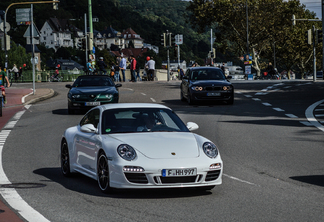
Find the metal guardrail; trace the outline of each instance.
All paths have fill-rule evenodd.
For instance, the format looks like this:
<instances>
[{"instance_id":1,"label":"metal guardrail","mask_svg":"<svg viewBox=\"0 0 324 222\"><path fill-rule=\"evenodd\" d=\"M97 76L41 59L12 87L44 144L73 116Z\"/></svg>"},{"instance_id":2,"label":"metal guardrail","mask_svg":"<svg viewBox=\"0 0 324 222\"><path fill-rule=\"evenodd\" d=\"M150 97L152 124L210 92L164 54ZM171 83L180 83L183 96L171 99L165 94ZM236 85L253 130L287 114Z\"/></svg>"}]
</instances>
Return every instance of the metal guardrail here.
<instances>
[{"instance_id":1,"label":"metal guardrail","mask_svg":"<svg viewBox=\"0 0 324 222\"><path fill-rule=\"evenodd\" d=\"M78 76L87 74L83 71L76 71L64 70L60 70L59 73L59 75L63 77L63 80L61 81L71 82L75 80ZM48 82L51 76L52 76L55 74L55 70L49 70L45 71L36 71L35 74L35 81L38 82ZM32 70L28 71L30 70L26 71L23 71L22 76L20 76L17 80L17 82L32 82L33 80L33 72ZM14 75L14 73L9 73L8 76L11 82L16 82Z\"/></svg>"}]
</instances>

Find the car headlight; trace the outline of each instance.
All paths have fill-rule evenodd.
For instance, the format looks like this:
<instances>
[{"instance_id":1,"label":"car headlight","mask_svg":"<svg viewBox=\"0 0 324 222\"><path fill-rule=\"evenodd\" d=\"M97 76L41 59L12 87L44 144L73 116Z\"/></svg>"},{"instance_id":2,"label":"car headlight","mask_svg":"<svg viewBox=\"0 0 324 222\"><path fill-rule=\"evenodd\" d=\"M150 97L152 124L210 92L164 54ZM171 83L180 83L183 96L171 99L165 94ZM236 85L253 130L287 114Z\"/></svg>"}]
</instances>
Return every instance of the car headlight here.
<instances>
[{"instance_id":1,"label":"car headlight","mask_svg":"<svg viewBox=\"0 0 324 222\"><path fill-rule=\"evenodd\" d=\"M71 97L74 98L80 98L80 95L76 94L73 95L72 93Z\"/></svg>"},{"instance_id":2,"label":"car headlight","mask_svg":"<svg viewBox=\"0 0 324 222\"><path fill-rule=\"evenodd\" d=\"M106 97L104 98L112 99L113 97L113 95L111 94L107 94L102 96Z\"/></svg>"},{"instance_id":3,"label":"car headlight","mask_svg":"<svg viewBox=\"0 0 324 222\"><path fill-rule=\"evenodd\" d=\"M203 147L203 150L206 155L211 158L216 158L218 154L218 150L215 144L214 144L210 142L205 142L202 147Z\"/></svg>"},{"instance_id":4,"label":"car headlight","mask_svg":"<svg viewBox=\"0 0 324 222\"><path fill-rule=\"evenodd\" d=\"M232 87L230 86L224 86L221 88L225 91L228 91L232 89Z\"/></svg>"},{"instance_id":5,"label":"car headlight","mask_svg":"<svg viewBox=\"0 0 324 222\"><path fill-rule=\"evenodd\" d=\"M118 146L117 151L120 156L121 157L126 160L130 161L135 159L136 157L136 152L133 147L130 146L126 144L123 144Z\"/></svg>"},{"instance_id":6,"label":"car headlight","mask_svg":"<svg viewBox=\"0 0 324 222\"><path fill-rule=\"evenodd\" d=\"M203 89L203 87L199 86L192 86L191 89L195 91L202 91Z\"/></svg>"}]
</instances>

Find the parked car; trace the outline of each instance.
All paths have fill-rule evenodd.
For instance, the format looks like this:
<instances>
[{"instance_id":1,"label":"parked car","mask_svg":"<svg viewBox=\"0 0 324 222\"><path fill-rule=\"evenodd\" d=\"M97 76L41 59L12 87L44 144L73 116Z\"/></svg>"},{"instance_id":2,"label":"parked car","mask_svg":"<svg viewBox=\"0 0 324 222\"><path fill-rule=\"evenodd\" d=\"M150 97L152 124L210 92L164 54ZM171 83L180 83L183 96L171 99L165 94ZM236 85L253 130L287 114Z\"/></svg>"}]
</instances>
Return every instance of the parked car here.
<instances>
[{"instance_id":1,"label":"parked car","mask_svg":"<svg viewBox=\"0 0 324 222\"><path fill-rule=\"evenodd\" d=\"M96 180L102 192L110 192L112 188L132 188L136 189L159 188L177 188L196 187L200 189L209 190L222 183L223 163L217 147L212 141L191 132L199 127L196 123L189 122L185 125L179 117L169 108L162 105L150 103L121 103L97 106L88 111L77 126L70 127L65 131L61 140L60 154L61 164L61 172L67 177L74 173L80 173Z\"/></svg>"},{"instance_id":2,"label":"parked car","mask_svg":"<svg viewBox=\"0 0 324 222\"><path fill-rule=\"evenodd\" d=\"M243 69L241 68L243 67L237 66L228 66L229 74L231 75L240 74L238 75L243 75L244 73Z\"/></svg>"},{"instance_id":3,"label":"parked car","mask_svg":"<svg viewBox=\"0 0 324 222\"><path fill-rule=\"evenodd\" d=\"M187 100L188 104L193 104L198 101L225 101L229 104L233 104L234 100L234 88L232 84L227 80L232 78L231 76L225 77L225 76L220 68L212 67L192 67L187 70L183 79L180 86L180 99L183 101Z\"/></svg>"},{"instance_id":4,"label":"parked car","mask_svg":"<svg viewBox=\"0 0 324 222\"><path fill-rule=\"evenodd\" d=\"M110 103L118 103L119 99L119 94L118 87L123 86L120 84L115 84L109 76L105 75L84 75L78 77L72 85L68 84L65 86L70 89L67 95L68 99L68 113L71 114L75 112L75 110L88 110L94 106Z\"/></svg>"}]
</instances>

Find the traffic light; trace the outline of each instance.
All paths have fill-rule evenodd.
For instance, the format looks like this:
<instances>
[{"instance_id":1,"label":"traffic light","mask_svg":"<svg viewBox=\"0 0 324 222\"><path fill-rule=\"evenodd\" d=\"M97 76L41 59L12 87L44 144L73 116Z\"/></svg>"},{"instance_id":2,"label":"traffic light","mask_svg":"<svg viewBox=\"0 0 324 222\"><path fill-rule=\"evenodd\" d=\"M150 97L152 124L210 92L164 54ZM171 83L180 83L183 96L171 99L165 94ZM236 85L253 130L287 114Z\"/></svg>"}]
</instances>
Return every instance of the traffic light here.
<instances>
[{"instance_id":1,"label":"traffic light","mask_svg":"<svg viewBox=\"0 0 324 222\"><path fill-rule=\"evenodd\" d=\"M176 46L174 49L174 57L176 57L177 59L178 55L178 48Z\"/></svg>"},{"instance_id":2,"label":"traffic light","mask_svg":"<svg viewBox=\"0 0 324 222\"><path fill-rule=\"evenodd\" d=\"M166 47L166 33L163 33L161 36L161 45L164 47Z\"/></svg>"},{"instance_id":3,"label":"traffic light","mask_svg":"<svg viewBox=\"0 0 324 222\"><path fill-rule=\"evenodd\" d=\"M171 47L175 45L175 34L169 33L169 46Z\"/></svg>"},{"instance_id":4,"label":"traffic light","mask_svg":"<svg viewBox=\"0 0 324 222\"><path fill-rule=\"evenodd\" d=\"M323 42L323 35L322 30L316 30L316 44Z\"/></svg>"},{"instance_id":5,"label":"traffic light","mask_svg":"<svg viewBox=\"0 0 324 222\"><path fill-rule=\"evenodd\" d=\"M85 38L81 38L81 48L82 50L86 50L86 39Z\"/></svg>"},{"instance_id":6,"label":"traffic light","mask_svg":"<svg viewBox=\"0 0 324 222\"><path fill-rule=\"evenodd\" d=\"M53 8L54 10L58 10L58 0L57 2L53 2Z\"/></svg>"},{"instance_id":7,"label":"traffic light","mask_svg":"<svg viewBox=\"0 0 324 222\"><path fill-rule=\"evenodd\" d=\"M311 45L312 43L312 30L310 29L305 32L306 36L305 44L306 43Z\"/></svg>"}]
</instances>

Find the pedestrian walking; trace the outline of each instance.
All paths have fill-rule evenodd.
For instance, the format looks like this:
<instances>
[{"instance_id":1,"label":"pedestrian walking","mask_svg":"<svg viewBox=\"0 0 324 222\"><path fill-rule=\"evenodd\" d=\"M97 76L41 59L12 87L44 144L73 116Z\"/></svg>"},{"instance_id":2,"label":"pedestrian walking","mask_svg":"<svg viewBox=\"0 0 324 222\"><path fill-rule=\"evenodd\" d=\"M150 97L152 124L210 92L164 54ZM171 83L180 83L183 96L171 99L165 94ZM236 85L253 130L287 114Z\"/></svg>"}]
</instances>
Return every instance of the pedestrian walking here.
<instances>
[{"instance_id":1,"label":"pedestrian walking","mask_svg":"<svg viewBox=\"0 0 324 222\"><path fill-rule=\"evenodd\" d=\"M117 64L113 64L114 72L115 72L114 76L115 82L119 82L120 80L120 72L119 74L120 69L118 64L118 60L117 59Z\"/></svg>"},{"instance_id":2,"label":"pedestrian walking","mask_svg":"<svg viewBox=\"0 0 324 222\"><path fill-rule=\"evenodd\" d=\"M140 76L140 67L138 62L136 62L136 74L137 72L135 79L136 81L138 77L138 81L142 81L141 77Z\"/></svg>"},{"instance_id":3,"label":"pedestrian walking","mask_svg":"<svg viewBox=\"0 0 324 222\"><path fill-rule=\"evenodd\" d=\"M93 72L94 70L92 66L92 62L91 59L89 59L87 65L86 63L87 73L89 75L93 75Z\"/></svg>"},{"instance_id":4,"label":"pedestrian walking","mask_svg":"<svg viewBox=\"0 0 324 222\"><path fill-rule=\"evenodd\" d=\"M124 83L126 79L125 77L126 65L126 60L123 55L122 58L120 61L119 67L122 72L123 80Z\"/></svg>"},{"instance_id":5,"label":"pedestrian walking","mask_svg":"<svg viewBox=\"0 0 324 222\"><path fill-rule=\"evenodd\" d=\"M132 80L130 81L135 82L136 82L136 66L137 62L134 56L132 55L130 56L131 60L131 63L130 68Z\"/></svg>"},{"instance_id":6,"label":"pedestrian walking","mask_svg":"<svg viewBox=\"0 0 324 222\"><path fill-rule=\"evenodd\" d=\"M100 57L98 63L99 70L104 74L102 75L106 75L107 73L106 69L104 69L108 67L107 66L105 62L103 61L103 57Z\"/></svg>"},{"instance_id":7,"label":"pedestrian walking","mask_svg":"<svg viewBox=\"0 0 324 222\"><path fill-rule=\"evenodd\" d=\"M147 56L146 61L147 59L147 63L145 64L145 68L147 68L148 72L147 71L148 77L148 81L152 81L154 80L155 64L155 60L154 62L153 57L151 57Z\"/></svg>"},{"instance_id":8,"label":"pedestrian walking","mask_svg":"<svg viewBox=\"0 0 324 222\"><path fill-rule=\"evenodd\" d=\"M8 78L5 71L3 71L1 65L0 67L0 85L2 93L3 101L1 101L5 104L7 103L5 91L4 83L5 79L7 83L7 87L10 87L9 79Z\"/></svg>"},{"instance_id":9,"label":"pedestrian walking","mask_svg":"<svg viewBox=\"0 0 324 222\"><path fill-rule=\"evenodd\" d=\"M14 64L12 69L9 69L9 71L14 73L14 78L16 83L17 83L19 74L19 71L16 65L17 64Z\"/></svg>"}]
</instances>

